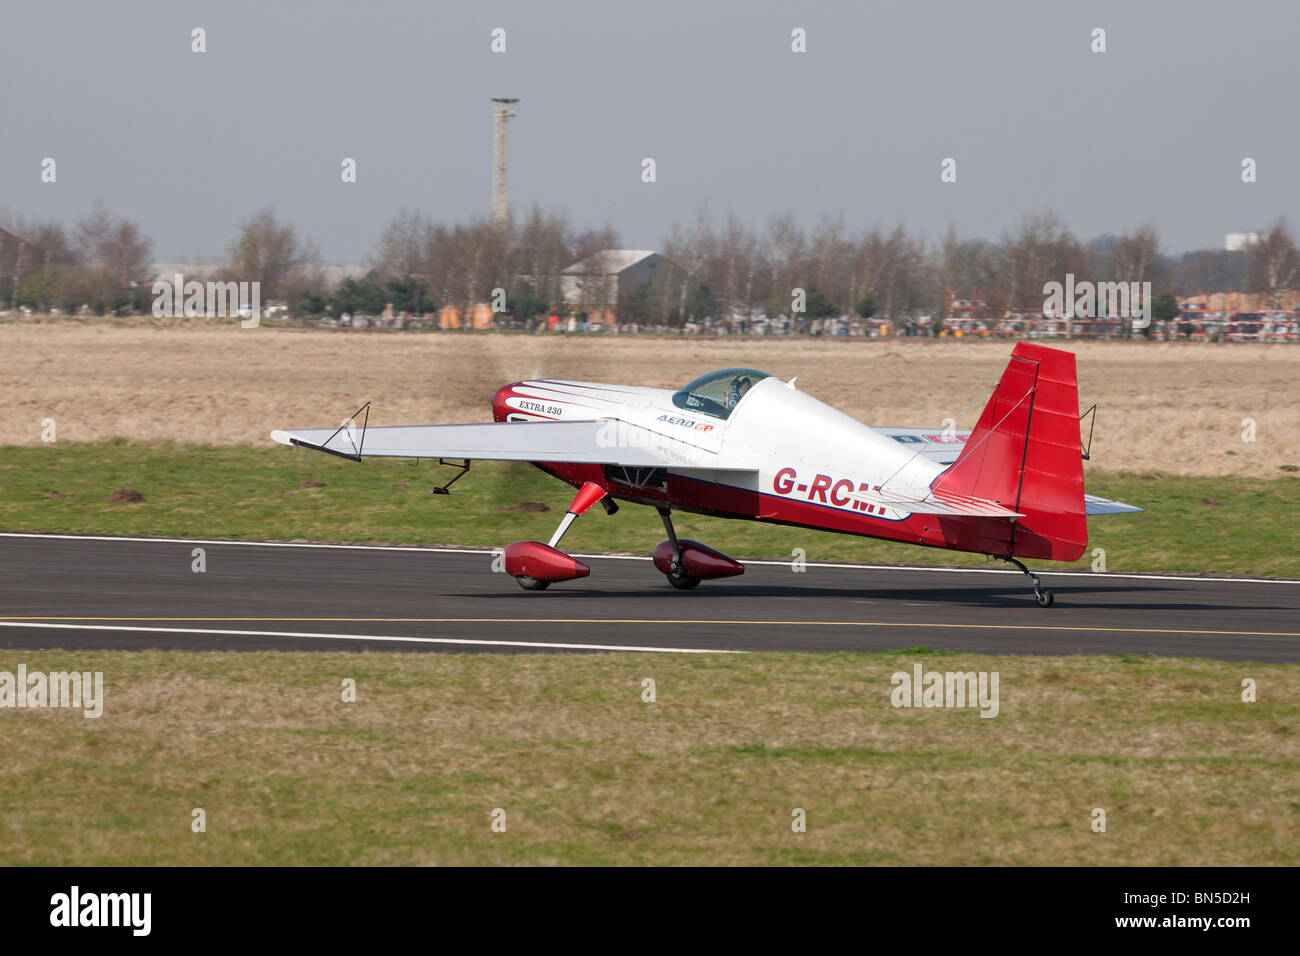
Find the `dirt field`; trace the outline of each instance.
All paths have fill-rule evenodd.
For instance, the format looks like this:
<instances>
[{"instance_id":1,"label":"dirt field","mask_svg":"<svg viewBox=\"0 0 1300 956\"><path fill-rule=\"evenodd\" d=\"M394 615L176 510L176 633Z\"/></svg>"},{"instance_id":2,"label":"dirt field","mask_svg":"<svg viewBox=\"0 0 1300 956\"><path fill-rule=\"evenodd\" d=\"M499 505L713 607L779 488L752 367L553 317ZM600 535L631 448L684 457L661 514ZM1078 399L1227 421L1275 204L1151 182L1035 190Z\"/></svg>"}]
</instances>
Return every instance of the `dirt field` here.
<instances>
[{"instance_id":1,"label":"dirt field","mask_svg":"<svg viewBox=\"0 0 1300 956\"><path fill-rule=\"evenodd\" d=\"M59 442L98 440L119 435L139 441L164 438L219 444L264 444L272 428L335 424L369 398L374 402L371 425L488 420L490 396L499 385L531 376L675 387L703 372L726 366L755 366L787 378L800 373L799 387L872 425L935 426L968 408L958 424L971 425L1012 349L1012 342L931 340L689 339L310 331L218 326L191 328L10 322L0 325L0 403L0 444L40 444L43 419L54 418ZM1300 346L1070 342L1060 344L1078 353L1082 406L1099 403L1092 468L1195 475L1280 475L1280 467L1300 465ZM1257 442L1242 441L1245 418L1255 419Z\"/></svg>"}]
</instances>

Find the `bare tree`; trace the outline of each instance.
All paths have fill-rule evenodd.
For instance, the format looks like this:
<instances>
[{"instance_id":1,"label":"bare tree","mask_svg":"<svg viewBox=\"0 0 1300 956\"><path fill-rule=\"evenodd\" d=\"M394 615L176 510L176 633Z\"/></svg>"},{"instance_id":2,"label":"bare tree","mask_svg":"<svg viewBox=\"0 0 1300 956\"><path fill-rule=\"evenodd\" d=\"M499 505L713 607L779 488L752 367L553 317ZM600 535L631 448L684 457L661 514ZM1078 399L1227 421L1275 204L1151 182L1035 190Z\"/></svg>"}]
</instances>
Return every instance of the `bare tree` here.
<instances>
[{"instance_id":1,"label":"bare tree","mask_svg":"<svg viewBox=\"0 0 1300 956\"><path fill-rule=\"evenodd\" d=\"M958 237L954 227L950 226L939 251L936 267L939 288L935 289L935 299L938 303L949 290L956 298L967 299L974 297L981 299L992 309L1005 311L1008 305L1002 281L1005 270L1002 250L997 244L981 239L962 240Z\"/></svg>"},{"instance_id":2,"label":"bare tree","mask_svg":"<svg viewBox=\"0 0 1300 956\"><path fill-rule=\"evenodd\" d=\"M753 292L758 264L758 242L734 213L729 213L723 233L716 239L716 260L712 267L705 270L706 280L719 296L723 314L729 317L740 315L742 324L747 323L754 301Z\"/></svg>"},{"instance_id":3,"label":"bare tree","mask_svg":"<svg viewBox=\"0 0 1300 956\"><path fill-rule=\"evenodd\" d=\"M694 223L688 228L674 223L672 234L665 245L665 252L670 259L685 269L689 281L681 283L678 293L677 310L684 317L687 313L687 304L692 288L701 281L706 266L714 253L716 240L712 231L711 220L706 203L696 206Z\"/></svg>"},{"instance_id":4,"label":"bare tree","mask_svg":"<svg viewBox=\"0 0 1300 956\"><path fill-rule=\"evenodd\" d=\"M278 297L283 284L299 261L300 250L293 228L289 225L280 223L272 209L267 207L243 222L238 236L230 245L228 252L232 277L237 281L257 281L261 283L261 298L264 302Z\"/></svg>"},{"instance_id":5,"label":"bare tree","mask_svg":"<svg viewBox=\"0 0 1300 956\"><path fill-rule=\"evenodd\" d=\"M779 314L789 313L791 308L791 296L793 289L799 286L796 276L800 271L805 258L806 242L803 232L789 210L777 216L769 223L768 238L769 310Z\"/></svg>"},{"instance_id":6,"label":"bare tree","mask_svg":"<svg viewBox=\"0 0 1300 956\"><path fill-rule=\"evenodd\" d=\"M824 215L814 228L805 273L805 280L809 286L820 289L838 309L847 311L851 308L849 301L851 297L851 274L850 263L854 257L854 246L843 237L846 229L843 213L834 216Z\"/></svg>"},{"instance_id":7,"label":"bare tree","mask_svg":"<svg viewBox=\"0 0 1300 956\"><path fill-rule=\"evenodd\" d=\"M428 266L429 245L434 227L428 216L422 212L403 210L385 229L380 238L378 248L371 257L371 265L375 272L386 279L403 278L425 272Z\"/></svg>"},{"instance_id":8,"label":"bare tree","mask_svg":"<svg viewBox=\"0 0 1300 956\"><path fill-rule=\"evenodd\" d=\"M1154 281L1157 268L1161 259L1159 238L1153 224L1146 224L1133 233L1124 233L1113 248L1105 270L1104 281L1128 283ZM1131 329L1132 313L1131 307L1129 313L1120 317L1123 332L1126 338Z\"/></svg>"},{"instance_id":9,"label":"bare tree","mask_svg":"<svg viewBox=\"0 0 1300 956\"><path fill-rule=\"evenodd\" d=\"M103 260L104 244L114 227L114 220L102 201L97 201L91 211L76 222L75 246L80 256L81 260L89 264L102 264Z\"/></svg>"},{"instance_id":10,"label":"bare tree","mask_svg":"<svg viewBox=\"0 0 1300 956\"><path fill-rule=\"evenodd\" d=\"M79 255L63 226L56 221L43 221L20 227L24 238L37 248L33 261L39 267L76 265L79 260Z\"/></svg>"},{"instance_id":11,"label":"bare tree","mask_svg":"<svg viewBox=\"0 0 1300 956\"><path fill-rule=\"evenodd\" d=\"M113 223L105 237L101 240L99 261L124 285L147 278L144 274L152 246L151 241L144 237L137 224L124 220Z\"/></svg>"},{"instance_id":12,"label":"bare tree","mask_svg":"<svg viewBox=\"0 0 1300 956\"><path fill-rule=\"evenodd\" d=\"M297 309L309 293L323 293L327 286L328 282L319 247L313 239L304 239L299 242L295 263L282 281L277 295L292 309Z\"/></svg>"},{"instance_id":13,"label":"bare tree","mask_svg":"<svg viewBox=\"0 0 1300 956\"><path fill-rule=\"evenodd\" d=\"M1041 299L1041 290L1046 281L1064 281L1065 275L1084 263L1081 246L1053 211L1025 215L1014 233L1004 238L1002 244L1003 287L1007 310L1027 307Z\"/></svg>"},{"instance_id":14,"label":"bare tree","mask_svg":"<svg viewBox=\"0 0 1300 956\"><path fill-rule=\"evenodd\" d=\"M546 214L535 204L512 240L510 252L510 285L512 296L517 283L526 282L537 296L551 308L560 308L563 304L560 276L563 269L572 264L573 260L568 238L568 226L563 214Z\"/></svg>"},{"instance_id":15,"label":"bare tree","mask_svg":"<svg viewBox=\"0 0 1300 956\"><path fill-rule=\"evenodd\" d=\"M1272 229L1262 235L1259 242L1250 247L1248 255L1248 280L1251 291L1265 294L1268 309L1280 309L1282 304L1282 293L1295 287L1300 262L1294 241L1283 219L1279 219Z\"/></svg>"}]
</instances>

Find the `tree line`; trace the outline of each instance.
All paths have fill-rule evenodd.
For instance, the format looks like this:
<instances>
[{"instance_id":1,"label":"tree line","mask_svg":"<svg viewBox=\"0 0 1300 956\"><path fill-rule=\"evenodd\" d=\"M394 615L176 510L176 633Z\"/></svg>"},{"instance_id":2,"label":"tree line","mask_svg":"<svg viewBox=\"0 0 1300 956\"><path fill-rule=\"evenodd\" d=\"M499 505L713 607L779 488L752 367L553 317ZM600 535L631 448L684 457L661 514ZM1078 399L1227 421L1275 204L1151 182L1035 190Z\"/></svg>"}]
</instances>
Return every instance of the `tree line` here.
<instances>
[{"instance_id":1,"label":"tree line","mask_svg":"<svg viewBox=\"0 0 1300 956\"><path fill-rule=\"evenodd\" d=\"M1263 293L1270 308L1281 308L1284 293L1300 284L1300 256L1286 222L1279 220L1243 251L1200 250L1180 255L1165 254L1154 225L1082 241L1052 211L1029 213L997 239L962 238L952 226L935 241L901 225L852 227L844 215L826 216L806 228L789 211L756 228L731 212L718 220L702 205L689 222L676 224L659 250L674 267L635 287L618 289L619 320L674 327L692 319L740 322L761 315L807 319L848 314L902 319L940 315L953 299L980 302L987 315L1041 309L1043 285L1071 273L1081 280L1152 283L1154 293L1190 295L1202 290ZM449 305L463 310L504 297L505 313L524 318L566 311L561 272L574 263L622 243L613 227L578 228L563 214L534 208L499 225L484 217L446 224L419 210L402 211L386 226L368 257L365 274L331 283L317 246L267 208L241 222L223 263L196 279L261 282L261 302L281 302L298 315L377 314L386 307L419 316ZM149 263L153 245L138 224L97 205L68 228L54 221L12 222L0 235L0 302L41 311L148 312L152 299Z\"/></svg>"}]
</instances>

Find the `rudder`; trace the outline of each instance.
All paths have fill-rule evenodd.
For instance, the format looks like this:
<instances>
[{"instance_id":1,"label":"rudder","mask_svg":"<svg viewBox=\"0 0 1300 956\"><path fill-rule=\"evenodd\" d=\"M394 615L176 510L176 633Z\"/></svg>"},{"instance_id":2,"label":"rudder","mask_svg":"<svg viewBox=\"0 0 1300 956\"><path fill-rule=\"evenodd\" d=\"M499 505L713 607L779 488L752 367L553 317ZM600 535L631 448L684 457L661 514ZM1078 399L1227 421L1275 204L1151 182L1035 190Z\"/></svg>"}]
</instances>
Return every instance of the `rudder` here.
<instances>
[{"instance_id":1,"label":"rudder","mask_svg":"<svg viewBox=\"0 0 1300 956\"><path fill-rule=\"evenodd\" d=\"M1083 555L1087 542L1075 354L1030 342L1019 342L1014 349L1009 362L957 460L932 484L932 488L996 502L1023 514L1000 538L1008 556L1071 561Z\"/></svg>"}]
</instances>

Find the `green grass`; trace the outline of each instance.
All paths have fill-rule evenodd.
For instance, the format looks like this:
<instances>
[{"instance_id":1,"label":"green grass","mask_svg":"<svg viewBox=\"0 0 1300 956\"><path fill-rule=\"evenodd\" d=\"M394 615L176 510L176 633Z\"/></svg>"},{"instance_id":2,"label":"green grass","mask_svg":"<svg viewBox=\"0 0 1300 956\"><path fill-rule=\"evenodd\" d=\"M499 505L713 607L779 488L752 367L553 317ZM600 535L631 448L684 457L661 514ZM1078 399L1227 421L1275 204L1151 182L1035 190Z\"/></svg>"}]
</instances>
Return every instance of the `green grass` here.
<instances>
[{"instance_id":1,"label":"green grass","mask_svg":"<svg viewBox=\"0 0 1300 956\"><path fill-rule=\"evenodd\" d=\"M6 759L0 765L0 864L152 865L157 864L754 864L1300 865L1300 737L1300 666L1163 659L932 656L916 649L910 654L600 655L467 655L364 653L4 652L0 669L103 671L104 716L90 720L70 710L1 710ZM927 670L998 670L1000 714L987 720L972 709L894 709L890 675L919 663ZM1258 703L1240 701L1242 677L1258 681ZM1091 831L1093 808L1106 810L1107 833ZM655 678L657 701L642 702L642 679ZM342 679L356 680L357 701L341 701ZM791 831L793 809L807 813L807 833ZM193 809L206 811L207 831L191 832ZM506 832L491 832L491 813L506 811Z\"/></svg>"},{"instance_id":2,"label":"green grass","mask_svg":"<svg viewBox=\"0 0 1300 956\"><path fill-rule=\"evenodd\" d=\"M218 447L117 442L0 448L0 528L15 531L496 547L519 539L548 539L572 496L571 489L528 465L479 463L453 487L463 495L430 497L428 490L453 475L451 468L369 459L363 464L281 447ZM1296 549L1294 526L1300 476L1267 479L1174 477L1151 474L1092 474L1087 490L1146 508L1148 513L1092 518L1087 568L1094 547L1106 550L1106 569L1264 575L1300 577L1300 549ZM684 515L676 519L678 531L739 557L788 558L800 547L810 561L960 564L983 563L981 557L793 528ZM564 542L568 550L649 553L664 536L657 515L650 509L626 505L612 518L596 508L572 527ZM139 491L144 502L112 503L108 497L122 488ZM546 504L549 512L509 510L526 501Z\"/></svg>"}]
</instances>

